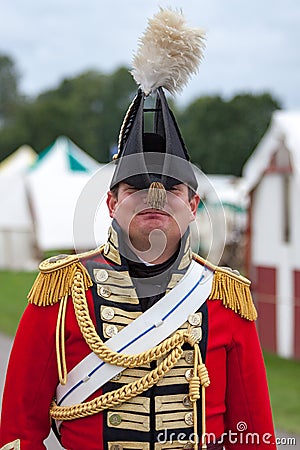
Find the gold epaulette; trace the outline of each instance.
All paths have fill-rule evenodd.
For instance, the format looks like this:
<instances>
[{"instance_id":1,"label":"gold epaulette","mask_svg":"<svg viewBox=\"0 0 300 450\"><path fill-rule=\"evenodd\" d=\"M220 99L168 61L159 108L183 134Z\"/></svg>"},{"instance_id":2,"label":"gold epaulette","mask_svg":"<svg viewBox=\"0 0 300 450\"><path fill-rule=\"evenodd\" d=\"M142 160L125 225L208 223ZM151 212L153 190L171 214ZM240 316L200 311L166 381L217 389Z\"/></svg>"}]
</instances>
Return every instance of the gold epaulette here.
<instances>
[{"instance_id":1,"label":"gold epaulette","mask_svg":"<svg viewBox=\"0 0 300 450\"><path fill-rule=\"evenodd\" d=\"M39 268L40 271L27 297L29 302L38 306L47 306L55 304L63 298L71 294L72 287L74 280L75 274L79 271L83 276L84 287L86 291L93 284L90 276L80 260L86 256L101 252L102 248L85 253L74 255L60 255L46 259L40 263Z\"/></svg>"},{"instance_id":2,"label":"gold epaulette","mask_svg":"<svg viewBox=\"0 0 300 450\"><path fill-rule=\"evenodd\" d=\"M212 289L208 300L221 300L224 306L231 309L242 317L252 321L257 319L257 312L253 302L250 290L251 282L236 271L231 270L233 269L216 266L200 257L199 255L193 253L193 258L201 264L207 267L214 272L214 275Z\"/></svg>"}]
</instances>

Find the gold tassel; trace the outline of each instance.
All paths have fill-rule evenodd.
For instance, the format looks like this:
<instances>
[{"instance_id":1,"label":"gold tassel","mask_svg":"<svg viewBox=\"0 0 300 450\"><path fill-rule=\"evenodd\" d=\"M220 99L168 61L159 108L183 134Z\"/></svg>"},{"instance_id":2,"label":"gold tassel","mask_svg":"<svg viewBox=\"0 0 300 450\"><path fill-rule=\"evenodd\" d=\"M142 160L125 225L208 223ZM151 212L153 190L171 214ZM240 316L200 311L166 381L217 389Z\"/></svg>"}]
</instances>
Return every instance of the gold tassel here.
<instances>
[{"instance_id":1,"label":"gold tassel","mask_svg":"<svg viewBox=\"0 0 300 450\"><path fill-rule=\"evenodd\" d=\"M246 279L244 277L235 275L226 270L217 268L214 274L212 290L209 299L214 300L218 299L222 301L224 306L231 309L242 316L242 317L252 321L257 319L257 313L251 297L250 286L250 282Z\"/></svg>"},{"instance_id":2,"label":"gold tassel","mask_svg":"<svg viewBox=\"0 0 300 450\"><path fill-rule=\"evenodd\" d=\"M85 291L92 285L92 281L88 273L82 264L77 259L70 264L64 265L60 267L55 267L51 270L47 269L45 271L41 270L36 279L28 295L28 302L39 306L46 306L53 305L66 296L70 295L75 274L78 270L82 273Z\"/></svg>"},{"instance_id":3,"label":"gold tassel","mask_svg":"<svg viewBox=\"0 0 300 450\"><path fill-rule=\"evenodd\" d=\"M158 182L152 182L148 190L148 192L147 203L150 208L163 210L162 209L164 208L166 201L167 198L166 191L162 183Z\"/></svg>"}]
</instances>

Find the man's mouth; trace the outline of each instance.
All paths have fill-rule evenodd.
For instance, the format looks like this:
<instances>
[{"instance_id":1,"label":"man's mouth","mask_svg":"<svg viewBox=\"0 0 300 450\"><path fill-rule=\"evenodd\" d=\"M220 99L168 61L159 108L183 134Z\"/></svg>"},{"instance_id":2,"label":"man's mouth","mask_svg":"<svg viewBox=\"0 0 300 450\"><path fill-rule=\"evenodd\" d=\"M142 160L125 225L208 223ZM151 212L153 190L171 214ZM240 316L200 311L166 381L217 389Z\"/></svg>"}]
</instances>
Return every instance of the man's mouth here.
<instances>
[{"instance_id":1,"label":"man's mouth","mask_svg":"<svg viewBox=\"0 0 300 450\"><path fill-rule=\"evenodd\" d=\"M165 216L169 215L166 211L158 209L144 209L137 214L140 215L165 215Z\"/></svg>"}]
</instances>

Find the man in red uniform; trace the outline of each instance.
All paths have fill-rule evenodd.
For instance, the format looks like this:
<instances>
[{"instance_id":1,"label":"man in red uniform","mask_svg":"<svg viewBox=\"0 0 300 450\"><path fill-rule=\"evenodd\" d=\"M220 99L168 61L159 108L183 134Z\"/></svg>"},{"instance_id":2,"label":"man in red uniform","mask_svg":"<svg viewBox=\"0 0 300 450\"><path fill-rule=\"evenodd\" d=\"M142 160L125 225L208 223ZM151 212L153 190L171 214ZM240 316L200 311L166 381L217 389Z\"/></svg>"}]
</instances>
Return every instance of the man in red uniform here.
<instances>
[{"instance_id":1,"label":"man in red uniform","mask_svg":"<svg viewBox=\"0 0 300 450\"><path fill-rule=\"evenodd\" d=\"M145 100L149 93L147 89L140 89L130 107L121 130L116 166L107 199L108 209L113 220L106 245L85 254L53 257L40 264L40 273L29 295L29 304L20 322L9 363L3 400L0 440L1 450L37 450L46 448L43 443L53 426L63 447L69 450L140 450L194 449L207 446L212 449L262 449L274 442L274 433L264 366L255 326L256 311L251 299L248 280L229 270L218 268L191 252L189 224L195 217L199 200L196 177L189 163L188 155L173 115L169 108L162 88L157 84L153 132L144 132ZM167 16L169 25L177 17L170 11ZM164 21L167 12L161 11Z\"/></svg>"}]
</instances>

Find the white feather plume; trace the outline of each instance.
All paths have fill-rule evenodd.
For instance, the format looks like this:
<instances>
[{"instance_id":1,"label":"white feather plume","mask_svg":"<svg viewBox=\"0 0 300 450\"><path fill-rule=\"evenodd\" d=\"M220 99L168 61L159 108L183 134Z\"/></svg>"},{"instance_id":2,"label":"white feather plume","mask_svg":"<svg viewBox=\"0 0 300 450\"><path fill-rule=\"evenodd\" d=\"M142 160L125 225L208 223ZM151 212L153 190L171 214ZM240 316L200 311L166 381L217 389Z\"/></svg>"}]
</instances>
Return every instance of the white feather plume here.
<instances>
[{"instance_id":1,"label":"white feather plume","mask_svg":"<svg viewBox=\"0 0 300 450\"><path fill-rule=\"evenodd\" d=\"M198 72L198 68L203 56L205 34L203 30L195 28L191 28L187 26L186 21L182 13L171 9L161 9L153 18L148 20L148 25L143 35L140 39L138 49L133 58L131 73L136 82L145 93L147 95L159 87L163 87L173 94L180 92L187 83L191 75Z\"/></svg>"}]
</instances>

